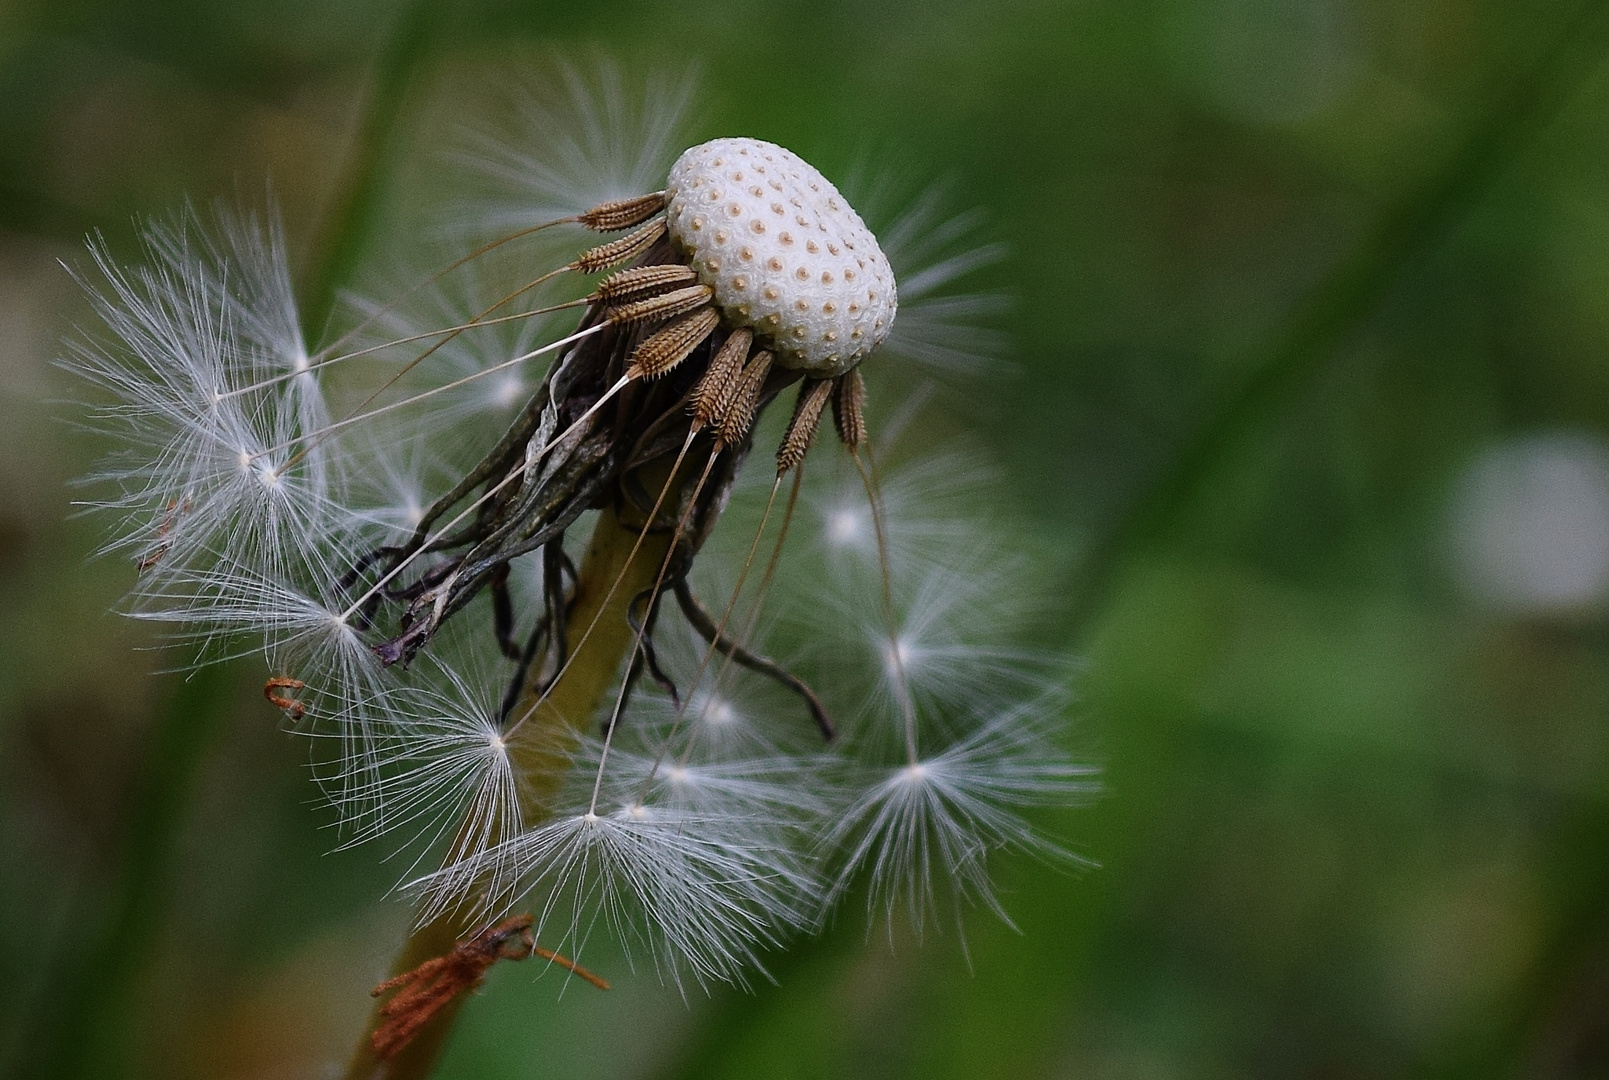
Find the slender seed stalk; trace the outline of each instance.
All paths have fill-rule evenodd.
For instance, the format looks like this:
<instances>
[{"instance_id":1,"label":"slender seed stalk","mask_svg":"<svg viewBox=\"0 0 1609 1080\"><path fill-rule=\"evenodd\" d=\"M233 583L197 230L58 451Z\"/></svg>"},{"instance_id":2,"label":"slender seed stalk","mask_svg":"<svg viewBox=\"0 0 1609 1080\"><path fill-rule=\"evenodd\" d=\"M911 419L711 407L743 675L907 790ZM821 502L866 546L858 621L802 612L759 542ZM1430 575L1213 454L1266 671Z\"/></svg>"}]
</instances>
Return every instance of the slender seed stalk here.
<instances>
[{"instance_id":1,"label":"slender seed stalk","mask_svg":"<svg viewBox=\"0 0 1609 1080\"><path fill-rule=\"evenodd\" d=\"M543 819L569 765L567 754L606 696L614 688L624 656L635 640L627 615L627 606L641 590L651 587L668 550L670 534L654 532L643 536L640 525L625 523L610 509L601 513L580 570L570 621L575 626L597 625L583 648L574 655L562 680L544 695L540 681L542 658L533 659L522 696L511 715L526 718L508 739L508 752L520 799L521 819L529 826ZM465 995L459 995L437 1012L408 1045L388 1061L377 1060L370 1039L382 1020L377 1007L364 1031L346 1073L346 1080L422 1080L430 1075L449 1038ZM451 951L461 938L475 929L473 910L449 911L412 932L392 966L392 974L400 974Z\"/></svg>"}]
</instances>

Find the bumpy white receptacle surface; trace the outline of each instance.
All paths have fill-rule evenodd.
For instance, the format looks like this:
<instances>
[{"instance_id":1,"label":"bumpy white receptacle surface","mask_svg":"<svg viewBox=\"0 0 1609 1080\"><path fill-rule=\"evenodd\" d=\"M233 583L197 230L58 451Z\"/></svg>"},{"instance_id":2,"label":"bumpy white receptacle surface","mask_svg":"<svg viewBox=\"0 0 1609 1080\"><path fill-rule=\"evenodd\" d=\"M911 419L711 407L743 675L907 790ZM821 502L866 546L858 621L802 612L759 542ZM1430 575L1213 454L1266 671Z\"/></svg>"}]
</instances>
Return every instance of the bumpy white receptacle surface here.
<instances>
[{"instance_id":1,"label":"bumpy white receptacle surface","mask_svg":"<svg viewBox=\"0 0 1609 1080\"><path fill-rule=\"evenodd\" d=\"M670 170L666 191L669 231L703 281L715 290L715 300L729 324L753 327L760 340L775 351L778 363L824 378L849 371L888 335L897 307L895 280L888 262L872 233L830 182L797 155L774 144L749 138L722 138L687 149Z\"/></svg>"}]
</instances>

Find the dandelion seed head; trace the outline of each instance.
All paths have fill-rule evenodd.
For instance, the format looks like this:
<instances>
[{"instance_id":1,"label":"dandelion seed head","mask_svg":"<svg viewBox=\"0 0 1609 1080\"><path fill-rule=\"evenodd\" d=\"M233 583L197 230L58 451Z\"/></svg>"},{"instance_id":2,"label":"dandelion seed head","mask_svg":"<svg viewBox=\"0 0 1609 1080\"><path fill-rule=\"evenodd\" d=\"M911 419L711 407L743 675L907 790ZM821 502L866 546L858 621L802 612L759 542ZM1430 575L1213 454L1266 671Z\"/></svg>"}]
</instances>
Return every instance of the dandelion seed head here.
<instances>
[{"instance_id":1,"label":"dandelion seed head","mask_svg":"<svg viewBox=\"0 0 1609 1080\"><path fill-rule=\"evenodd\" d=\"M889 469L877 497L848 464L814 452L801 504L736 476L742 453L718 458L685 572L642 630L643 661L620 669L651 672L604 734L580 715L552 730L509 712L534 685L556 686L590 631L564 621L593 582L579 543L588 511L605 505L617 462L654 459L671 426L632 446L617 423L590 420L600 336L560 354L589 300L576 301L576 275L523 289L546 268L571 265L583 210L610 198L664 212L667 232L631 271L669 259L679 282L709 285L726 331L746 326L779 363L821 380L848 373L879 344L933 366L961 367L979 351L965 326L984 301L945 291L998 252L970 241L976 218L941 214L932 199L891 220L882 245L836 187L790 151L755 139L715 139L675 156L683 90L635 106L610 68L596 79L566 71L562 94L522 108L530 150L489 150L491 169L517 196L479 224L562 226L499 242L431 277L386 263L343 337L310 352L303 341L276 221L221 213L211 236L193 213L147 230L148 266L125 268L94 247L107 340L79 342L69 362L116 398L101 414L124 450L102 472L123 547L141 557L134 613L173 628L209 656L260 654L288 726L315 739L314 770L353 844L383 839L411 855L423 919L452 909L492 918L529 903L544 944L577 955L597 927L646 947L672 980L743 980L760 950L814 927L858 874L879 903L908 905L916 924L946 895L995 907L985 862L999 847L1053 853L1016 810L1067 796L1078 775L1046 732L1066 669L1018 646L1021 600L1047 592L991 512L957 508L992 486L955 455ZM785 516L796 538L767 562L761 542ZM859 411L859 378L834 388L833 409ZM418 626L429 631L416 653L392 649ZM666 424L686 423L668 379ZM734 529L714 525L732 498Z\"/></svg>"},{"instance_id":2,"label":"dandelion seed head","mask_svg":"<svg viewBox=\"0 0 1609 1080\"><path fill-rule=\"evenodd\" d=\"M715 291L715 301L732 324L749 327L776 352L779 364L820 377L835 377L851 369L889 335L898 303L893 272L875 237L836 187L811 165L776 144L748 138L725 138L703 143L684 152L670 170L666 188L668 230L702 280Z\"/></svg>"}]
</instances>

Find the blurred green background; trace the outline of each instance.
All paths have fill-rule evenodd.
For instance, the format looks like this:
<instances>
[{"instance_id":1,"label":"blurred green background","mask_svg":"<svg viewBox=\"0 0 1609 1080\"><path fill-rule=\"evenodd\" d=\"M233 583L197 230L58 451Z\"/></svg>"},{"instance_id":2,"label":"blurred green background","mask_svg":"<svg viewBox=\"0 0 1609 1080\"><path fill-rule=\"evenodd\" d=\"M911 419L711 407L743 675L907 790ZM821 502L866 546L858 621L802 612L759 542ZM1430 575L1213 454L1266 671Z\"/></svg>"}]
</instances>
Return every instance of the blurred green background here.
<instances>
[{"instance_id":1,"label":"blurred green background","mask_svg":"<svg viewBox=\"0 0 1609 1080\"><path fill-rule=\"evenodd\" d=\"M700 68L699 133L768 137L839 175L857 161L950 179L957 204L982 206L1012 254L979 281L1010 293L1014 370L941 397L937 409L989 445L1038 540L1066 554L1059 635L1087 658L1069 745L1105 767L1104 797L1042 821L1102 867L1076 876L1024 860L1001 862L1005 899L1022 932L978 919L965 960L952 935L891 947L854 918L773 963L780 985L683 1000L644 973L602 996L506 964L467 1009L441 1077L1202 1077L1593 1076L1609 1074L1609 66L1609 5L1491 0L1132 0L539 4L484 0L407 5L385 0L0 0L0 1070L16 1076L325 1077L344 1057L408 912L382 896L397 872L369 848L336 854L298 742L282 734L243 665L180 683L151 635L109 612L132 576L120 560L86 561L99 532L70 514L68 484L95 452L67 423L75 390L50 364L85 306L57 260L78 258L89 230L132 254L135 216L274 186L314 306L398 226L380 216L449 88L525 56L612 56L630 70Z\"/></svg>"}]
</instances>

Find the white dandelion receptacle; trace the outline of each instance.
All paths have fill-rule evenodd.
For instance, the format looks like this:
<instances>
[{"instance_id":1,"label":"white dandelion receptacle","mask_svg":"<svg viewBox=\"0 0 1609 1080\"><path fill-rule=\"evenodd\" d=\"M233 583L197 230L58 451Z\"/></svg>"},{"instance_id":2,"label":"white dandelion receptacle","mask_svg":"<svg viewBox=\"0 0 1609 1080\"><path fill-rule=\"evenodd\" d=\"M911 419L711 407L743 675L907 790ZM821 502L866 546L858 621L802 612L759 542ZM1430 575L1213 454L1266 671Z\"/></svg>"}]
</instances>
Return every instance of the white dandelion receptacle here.
<instances>
[{"instance_id":1,"label":"white dandelion receptacle","mask_svg":"<svg viewBox=\"0 0 1609 1080\"><path fill-rule=\"evenodd\" d=\"M897 307L895 277L873 233L828 179L789 150L754 138L721 138L685 150L670 170L666 191L668 230L704 283L713 288L716 302L733 325L752 327L776 352L779 364L821 377L840 376L857 365L890 334Z\"/></svg>"}]
</instances>

